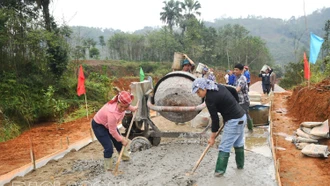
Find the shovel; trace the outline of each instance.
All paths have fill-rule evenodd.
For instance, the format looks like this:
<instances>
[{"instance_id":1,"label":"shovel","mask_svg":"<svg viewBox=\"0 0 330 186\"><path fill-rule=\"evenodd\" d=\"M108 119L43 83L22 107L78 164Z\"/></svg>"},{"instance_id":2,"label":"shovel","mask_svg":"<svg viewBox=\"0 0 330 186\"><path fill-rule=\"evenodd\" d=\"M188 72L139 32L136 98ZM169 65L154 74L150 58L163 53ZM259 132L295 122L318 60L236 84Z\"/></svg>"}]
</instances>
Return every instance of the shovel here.
<instances>
[{"instance_id":1,"label":"shovel","mask_svg":"<svg viewBox=\"0 0 330 186\"><path fill-rule=\"evenodd\" d=\"M210 148L211 146L209 143L206 149L205 149L201 156L192 170L190 174L189 172L188 175L192 175L196 170L204 157ZM217 130L216 137L218 137L218 136L224 127L224 123L218 131Z\"/></svg>"},{"instance_id":2,"label":"shovel","mask_svg":"<svg viewBox=\"0 0 330 186\"><path fill-rule=\"evenodd\" d=\"M114 172L115 176L117 175L118 170L120 162L121 159L124 151L124 148L127 148L124 146L123 145L119 155L118 160L117 160ZM128 140L129 135L134 121L136 116L137 110L133 113L132 119L130 123L129 128L126 135L125 139ZM136 105L138 106L139 104L139 100L138 100Z\"/></svg>"}]
</instances>

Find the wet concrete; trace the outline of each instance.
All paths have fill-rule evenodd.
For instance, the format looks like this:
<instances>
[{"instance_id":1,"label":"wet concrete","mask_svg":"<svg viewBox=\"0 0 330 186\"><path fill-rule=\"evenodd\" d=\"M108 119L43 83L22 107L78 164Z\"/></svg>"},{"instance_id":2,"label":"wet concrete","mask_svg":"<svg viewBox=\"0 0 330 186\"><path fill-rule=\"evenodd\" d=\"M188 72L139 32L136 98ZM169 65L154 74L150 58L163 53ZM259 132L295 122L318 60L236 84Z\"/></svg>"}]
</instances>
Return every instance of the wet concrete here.
<instances>
[{"instance_id":1,"label":"wet concrete","mask_svg":"<svg viewBox=\"0 0 330 186\"><path fill-rule=\"evenodd\" d=\"M191 140L183 139L161 144L159 146L143 151L132 153L132 161L128 162L122 162L119 168L122 174L115 176L111 173L105 173L94 167L96 163L90 162L91 167L86 166L86 162L75 162L86 168L92 170L89 175L88 183L97 183L101 185L135 185L137 186L142 185L203 185L211 186L222 185L276 185L274 167L271 152L268 143L269 132L267 127L257 127L253 133L246 132L246 149L245 166L243 170L238 170L236 167L234 151L231 152L226 174L223 177L217 178L213 176L218 150L214 147L207 153L194 175L188 175L204 150L207 144L200 145L198 140ZM95 166L98 168L102 166Z\"/></svg>"},{"instance_id":2,"label":"wet concrete","mask_svg":"<svg viewBox=\"0 0 330 186\"><path fill-rule=\"evenodd\" d=\"M264 127L255 127L253 133L249 133L247 128L245 132L246 136L245 166L243 170L238 170L236 167L234 151L231 151L227 171L223 177L218 178L213 176L215 166L218 153L216 146L212 147L206 155L193 175L187 175L191 171L205 149L207 145L206 141L198 139L170 138L162 139L161 145L142 151L136 152L131 154L131 161L127 162L121 162L119 168L120 174L116 176L109 172L104 172L103 168L102 147L97 141L91 144L77 152L72 152L62 159L56 162L52 162L36 171L29 174L22 178L14 179L15 183L21 182L27 184L31 182L38 183L43 183L52 179L52 185L104 185L141 186L149 185L156 186L160 185L173 186L183 186L187 185L195 186L242 185L265 185L273 186L277 185L275 179L275 171L271 153L269 146L269 131L268 126ZM189 128L188 124L181 126L176 126L176 128ZM115 152L114 159L116 160L118 155ZM220 138L216 139L219 143ZM168 127L171 123L166 124Z\"/></svg>"}]
</instances>

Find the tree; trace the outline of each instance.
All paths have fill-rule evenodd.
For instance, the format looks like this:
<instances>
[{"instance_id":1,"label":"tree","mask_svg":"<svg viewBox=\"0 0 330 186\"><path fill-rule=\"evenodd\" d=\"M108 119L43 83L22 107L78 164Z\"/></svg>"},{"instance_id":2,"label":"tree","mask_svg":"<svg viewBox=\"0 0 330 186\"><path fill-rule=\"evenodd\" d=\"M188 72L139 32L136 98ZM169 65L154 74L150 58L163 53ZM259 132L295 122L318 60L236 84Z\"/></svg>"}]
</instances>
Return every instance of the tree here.
<instances>
[{"instance_id":1,"label":"tree","mask_svg":"<svg viewBox=\"0 0 330 186\"><path fill-rule=\"evenodd\" d=\"M89 57L94 59L98 59L99 57L100 52L99 51L97 48L93 47L92 47L89 52Z\"/></svg>"},{"instance_id":2,"label":"tree","mask_svg":"<svg viewBox=\"0 0 330 186\"><path fill-rule=\"evenodd\" d=\"M180 22L180 26L182 30L182 34L183 36L185 32L189 23L191 19L193 19L197 20L197 16L200 16L201 14L199 11L200 7L201 9L201 5L198 1L192 0L184 0L184 2L181 2L181 6L184 11L184 15L179 18L181 18L179 22Z\"/></svg>"},{"instance_id":3,"label":"tree","mask_svg":"<svg viewBox=\"0 0 330 186\"><path fill-rule=\"evenodd\" d=\"M329 56L330 54L330 40L329 42L330 38L330 20L328 20L325 24L324 28L323 30L325 31L324 42L322 46L323 51L324 51L326 56Z\"/></svg>"},{"instance_id":4,"label":"tree","mask_svg":"<svg viewBox=\"0 0 330 186\"><path fill-rule=\"evenodd\" d=\"M182 8L185 12L184 17L187 19L193 18L197 18L196 15L200 16L202 14L199 11L200 8L201 10L201 5L198 1L192 0L184 0L183 4L182 2L181 4Z\"/></svg>"},{"instance_id":5,"label":"tree","mask_svg":"<svg viewBox=\"0 0 330 186\"><path fill-rule=\"evenodd\" d=\"M51 21L52 23L51 17L49 12L49 8L50 2L52 0L23 0L27 3L36 3L38 8L43 10L43 15L45 23L45 28L49 31L51 31Z\"/></svg>"},{"instance_id":6,"label":"tree","mask_svg":"<svg viewBox=\"0 0 330 186\"><path fill-rule=\"evenodd\" d=\"M167 24L169 28L171 33L172 33L173 29L173 25L174 26L178 24L178 22L182 16L181 14L182 10L180 6L180 2L178 1L171 0L167 2L166 1L162 2L165 4L163 8L163 12L160 13L160 20Z\"/></svg>"}]
</instances>

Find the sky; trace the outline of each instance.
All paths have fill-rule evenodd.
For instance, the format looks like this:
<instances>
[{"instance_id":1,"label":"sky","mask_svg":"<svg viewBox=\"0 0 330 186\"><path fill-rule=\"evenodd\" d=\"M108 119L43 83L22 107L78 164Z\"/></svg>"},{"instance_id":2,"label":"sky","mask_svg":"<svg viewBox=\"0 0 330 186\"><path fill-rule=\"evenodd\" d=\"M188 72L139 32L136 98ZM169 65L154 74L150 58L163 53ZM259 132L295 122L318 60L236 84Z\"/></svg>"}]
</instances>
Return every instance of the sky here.
<instances>
[{"instance_id":1,"label":"sky","mask_svg":"<svg viewBox=\"0 0 330 186\"><path fill-rule=\"evenodd\" d=\"M126 32L133 32L136 30L143 29L145 26L158 27L165 25L160 19L160 14L164 5L163 0L95 0L91 1L83 0L51 0L50 10L58 24L66 24L70 26L81 26L119 29ZM286 20L290 19L293 16L297 17L304 16L304 6L306 15L308 15L319 9L330 7L330 0L198 0L201 5L201 15L200 19L204 21L215 21L213 20L222 17L243 18L252 15L265 17L280 18Z\"/></svg>"}]
</instances>

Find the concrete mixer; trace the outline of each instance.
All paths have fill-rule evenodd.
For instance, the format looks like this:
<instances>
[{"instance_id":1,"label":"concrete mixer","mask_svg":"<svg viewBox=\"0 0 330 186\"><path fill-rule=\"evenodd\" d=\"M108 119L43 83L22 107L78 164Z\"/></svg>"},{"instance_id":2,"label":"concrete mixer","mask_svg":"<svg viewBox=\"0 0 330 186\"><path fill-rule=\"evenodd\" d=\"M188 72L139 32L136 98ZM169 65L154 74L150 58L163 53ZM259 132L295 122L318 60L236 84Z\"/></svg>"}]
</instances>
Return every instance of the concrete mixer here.
<instances>
[{"instance_id":1,"label":"concrete mixer","mask_svg":"<svg viewBox=\"0 0 330 186\"><path fill-rule=\"evenodd\" d=\"M131 91L135 98L132 104L133 106L139 99L139 108L136 114L129 137L132 141L130 147L132 152L149 148L153 145L159 145L162 137L169 137L173 138L177 137L192 138L202 138L210 126L207 126L201 133L183 132L164 132L160 131L150 118L150 109L159 112L161 116L173 122L179 123L190 121L202 110L206 107L204 100L196 95L191 93L192 84L195 78L192 74L180 71L176 71L167 74L157 82L154 88L153 87L152 79L150 77L142 82L132 82L130 86ZM121 124L126 128L125 136L126 134L132 119L132 112L127 112Z\"/></svg>"}]
</instances>

